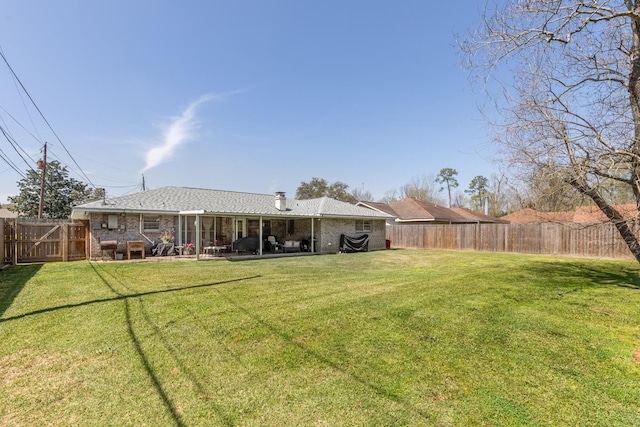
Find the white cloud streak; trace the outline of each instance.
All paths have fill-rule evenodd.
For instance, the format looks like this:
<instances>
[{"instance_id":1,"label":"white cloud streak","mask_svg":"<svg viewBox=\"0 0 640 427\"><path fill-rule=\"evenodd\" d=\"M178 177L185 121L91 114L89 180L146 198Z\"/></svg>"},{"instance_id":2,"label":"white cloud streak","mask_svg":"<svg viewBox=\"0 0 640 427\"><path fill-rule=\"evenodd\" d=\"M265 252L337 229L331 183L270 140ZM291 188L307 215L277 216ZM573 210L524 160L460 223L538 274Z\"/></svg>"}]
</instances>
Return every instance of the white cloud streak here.
<instances>
[{"instance_id":1,"label":"white cloud streak","mask_svg":"<svg viewBox=\"0 0 640 427\"><path fill-rule=\"evenodd\" d=\"M196 113L197 108L202 104L218 97L213 94L207 94L202 96L187 106L180 116L172 118L164 133L164 137L161 144L153 147L146 152L144 156L146 164L141 172L144 172L162 164L169 160L173 155L177 147L184 144L195 137L197 124Z\"/></svg>"}]
</instances>

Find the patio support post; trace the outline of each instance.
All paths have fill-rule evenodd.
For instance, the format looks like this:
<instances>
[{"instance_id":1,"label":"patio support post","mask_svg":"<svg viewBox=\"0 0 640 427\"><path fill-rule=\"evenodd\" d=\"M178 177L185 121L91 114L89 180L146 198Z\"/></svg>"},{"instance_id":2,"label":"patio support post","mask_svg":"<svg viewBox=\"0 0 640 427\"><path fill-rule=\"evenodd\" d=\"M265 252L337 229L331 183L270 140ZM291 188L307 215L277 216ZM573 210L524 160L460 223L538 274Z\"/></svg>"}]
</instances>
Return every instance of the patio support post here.
<instances>
[{"instance_id":1,"label":"patio support post","mask_svg":"<svg viewBox=\"0 0 640 427\"><path fill-rule=\"evenodd\" d=\"M195 232L196 237L195 246L196 256L196 260L200 260L201 239L201 237L200 214L196 213L195 220Z\"/></svg>"},{"instance_id":2,"label":"patio support post","mask_svg":"<svg viewBox=\"0 0 640 427\"><path fill-rule=\"evenodd\" d=\"M205 236L207 244L203 240L203 244L205 248L208 244L211 239L211 235L210 231L213 223L214 229L214 235L215 233L215 217L208 216L204 216L203 218L202 216L202 223L204 226Z\"/></svg>"},{"instance_id":3,"label":"patio support post","mask_svg":"<svg viewBox=\"0 0 640 427\"><path fill-rule=\"evenodd\" d=\"M183 239L182 232L183 234L182 219L182 214L179 214L178 217L178 237L177 235L178 241L178 245L181 246L183 245Z\"/></svg>"},{"instance_id":4,"label":"patio support post","mask_svg":"<svg viewBox=\"0 0 640 427\"><path fill-rule=\"evenodd\" d=\"M311 218L311 237L310 239L311 253L313 253L315 252L314 237L315 233L314 232L314 220L315 219Z\"/></svg>"},{"instance_id":5,"label":"patio support post","mask_svg":"<svg viewBox=\"0 0 640 427\"><path fill-rule=\"evenodd\" d=\"M262 256L263 254L263 243L262 245L263 239L263 218L261 215L259 218L259 255Z\"/></svg>"},{"instance_id":6,"label":"patio support post","mask_svg":"<svg viewBox=\"0 0 640 427\"><path fill-rule=\"evenodd\" d=\"M5 258L5 252L4 254L5 245L4 236L5 238L4 229L4 219L0 217L0 237L1 235L0 242L0 265L4 264Z\"/></svg>"}]
</instances>

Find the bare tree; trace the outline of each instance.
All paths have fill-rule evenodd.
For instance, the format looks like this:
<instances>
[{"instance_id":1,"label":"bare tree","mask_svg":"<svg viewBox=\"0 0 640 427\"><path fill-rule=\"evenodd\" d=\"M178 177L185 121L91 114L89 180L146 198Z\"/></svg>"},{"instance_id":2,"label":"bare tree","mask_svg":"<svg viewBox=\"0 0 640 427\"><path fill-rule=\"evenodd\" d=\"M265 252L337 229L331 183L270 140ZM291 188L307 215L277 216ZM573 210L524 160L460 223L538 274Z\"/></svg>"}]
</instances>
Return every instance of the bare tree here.
<instances>
[{"instance_id":1,"label":"bare tree","mask_svg":"<svg viewBox=\"0 0 640 427\"><path fill-rule=\"evenodd\" d=\"M454 207L464 207L468 205L469 203L469 199L463 190L456 190L452 195L452 202L451 206Z\"/></svg>"},{"instance_id":2,"label":"bare tree","mask_svg":"<svg viewBox=\"0 0 640 427\"><path fill-rule=\"evenodd\" d=\"M525 187L521 189L521 196L526 207L533 208L539 211L549 212L558 211L568 211L573 210L582 205L589 204L590 200L576 191L566 183L563 176L555 170L545 165L538 165L538 167L532 168L528 176L525 180Z\"/></svg>"},{"instance_id":3,"label":"bare tree","mask_svg":"<svg viewBox=\"0 0 640 427\"><path fill-rule=\"evenodd\" d=\"M384 203L388 203L400 200L400 197L397 189L390 189L392 190L387 190L384 195L379 201L380 202Z\"/></svg>"},{"instance_id":4,"label":"bare tree","mask_svg":"<svg viewBox=\"0 0 640 427\"><path fill-rule=\"evenodd\" d=\"M354 198L359 201L373 201L374 199L372 193L369 191L364 189L354 188L351 193Z\"/></svg>"},{"instance_id":5,"label":"bare tree","mask_svg":"<svg viewBox=\"0 0 640 427\"><path fill-rule=\"evenodd\" d=\"M502 146L512 166L526 173L541 170L593 201L616 227L636 259L640 262L640 244L629 223L616 208L602 185L614 181L631 189L636 205L640 206L640 0L506 0L504 5L485 9L483 24L460 41L462 50L475 76L485 78L499 114L495 138Z\"/></svg>"},{"instance_id":6,"label":"bare tree","mask_svg":"<svg viewBox=\"0 0 640 427\"><path fill-rule=\"evenodd\" d=\"M515 197L515 190L509 185L507 177L504 173L497 174L493 172L489 179L487 192L489 203L489 215L498 217L506 214L510 211L511 207L517 204Z\"/></svg>"},{"instance_id":7,"label":"bare tree","mask_svg":"<svg viewBox=\"0 0 640 427\"><path fill-rule=\"evenodd\" d=\"M436 179L433 174L425 174L415 176L406 184L399 189L399 195L400 199L411 197L422 200L434 203L441 203L436 183Z\"/></svg>"}]
</instances>

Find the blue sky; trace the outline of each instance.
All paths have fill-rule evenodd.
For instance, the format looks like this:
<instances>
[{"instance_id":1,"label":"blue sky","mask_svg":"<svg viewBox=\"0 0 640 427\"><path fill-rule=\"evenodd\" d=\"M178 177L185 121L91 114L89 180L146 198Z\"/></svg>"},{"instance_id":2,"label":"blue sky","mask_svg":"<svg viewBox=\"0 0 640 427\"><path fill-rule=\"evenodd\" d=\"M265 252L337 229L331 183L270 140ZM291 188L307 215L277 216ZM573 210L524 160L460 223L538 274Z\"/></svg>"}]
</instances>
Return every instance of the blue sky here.
<instances>
[{"instance_id":1,"label":"blue sky","mask_svg":"<svg viewBox=\"0 0 640 427\"><path fill-rule=\"evenodd\" d=\"M57 135L95 187L106 187L108 197L139 191L143 173L148 188L175 185L264 193L284 191L292 198L300 183L317 177L370 191L376 200L423 174L436 174L444 166L459 170L460 189L466 189L473 176L497 172L487 128L477 107L485 98L470 86L466 71L460 67L454 37L479 22L480 2L469 0L454 2L353 0L167 1L5 0L0 11L0 48ZM4 63L0 62L0 125L9 130L17 142L36 160L43 141L49 141L49 159L59 159L71 169L71 177L86 180L17 85ZM0 203L16 193L19 175L0 159ZM4 139L0 139L0 148L23 171L29 167Z\"/></svg>"}]
</instances>

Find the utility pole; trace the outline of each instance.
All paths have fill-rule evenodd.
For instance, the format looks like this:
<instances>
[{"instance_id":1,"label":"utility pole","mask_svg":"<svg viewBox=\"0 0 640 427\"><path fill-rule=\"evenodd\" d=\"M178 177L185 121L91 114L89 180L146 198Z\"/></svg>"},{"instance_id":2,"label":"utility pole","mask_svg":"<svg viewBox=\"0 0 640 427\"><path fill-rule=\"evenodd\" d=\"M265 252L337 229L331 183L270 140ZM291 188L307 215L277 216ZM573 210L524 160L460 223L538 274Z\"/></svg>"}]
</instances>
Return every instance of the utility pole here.
<instances>
[{"instance_id":1,"label":"utility pole","mask_svg":"<svg viewBox=\"0 0 640 427\"><path fill-rule=\"evenodd\" d=\"M45 188L46 177L47 155L47 142L45 142L43 150L43 159L37 162L38 168L42 170L41 175L41 181L40 196L38 214L38 219L42 219L43 213L43 208Z\"/></svg>"}]
</instances>

